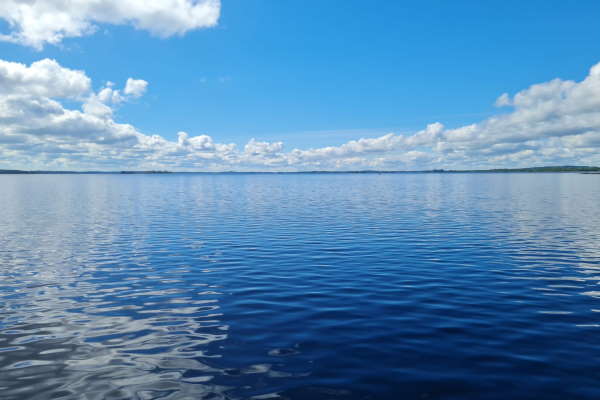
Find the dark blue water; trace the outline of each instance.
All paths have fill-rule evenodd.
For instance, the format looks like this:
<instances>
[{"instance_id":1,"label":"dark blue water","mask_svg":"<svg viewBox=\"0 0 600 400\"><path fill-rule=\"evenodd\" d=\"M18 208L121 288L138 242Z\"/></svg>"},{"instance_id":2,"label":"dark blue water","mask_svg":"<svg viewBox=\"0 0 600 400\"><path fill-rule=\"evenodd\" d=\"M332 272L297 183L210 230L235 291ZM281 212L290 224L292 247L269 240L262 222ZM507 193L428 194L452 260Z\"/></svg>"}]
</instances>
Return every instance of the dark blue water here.
<instances>
[{"instance_id":1,"label":"dark blue water","mask_svg":"<svg viewBox=\"0 0 600 400\"><path fill-rule=\"evenodd\" d=\"M0 176L0 397L4 399L554 399L600 399L600 175L562 174L250 175L171 175Z\"/></svg>"}]
</instances>

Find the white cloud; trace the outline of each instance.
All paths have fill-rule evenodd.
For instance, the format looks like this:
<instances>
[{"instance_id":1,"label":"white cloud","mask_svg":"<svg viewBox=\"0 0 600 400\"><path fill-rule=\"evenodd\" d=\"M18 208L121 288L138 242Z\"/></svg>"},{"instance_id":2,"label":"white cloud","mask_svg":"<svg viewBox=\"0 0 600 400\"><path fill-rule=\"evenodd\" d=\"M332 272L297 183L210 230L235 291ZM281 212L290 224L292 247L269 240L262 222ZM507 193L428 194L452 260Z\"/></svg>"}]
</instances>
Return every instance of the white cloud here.
<instances>
[{"instance_id":1,"label":"white cloud","mask_svg":"<svg viewBox=\"0 0 600 400\"><path fill-rule=\"evenodd\" d=\"M496 100L495 105L498 107L502 107L509 106L511 105L511 101L509 96L508 93L504 93Z\"/></svg>"},{"instance_id":2,"label":"white cloud","mask_svg":"<svg viewBox=\"0 0 600 400\"><path fill-rule=\"evenodd\" d=\"M272 142L274 143L256 141L253 137L244 147L244 152L249 155L258 156L272 155L277 154L282 152L283 148L283 142Z\"/></svg>"},{"instance_id":3,"label":"white cloud","mask_svg":"<svg viewBox=\"0 0 600 400\"><path fill-rule=\"evenodd\" d=\"M97 24L131 25L138 29L145 30L156 36L165 37L184 34L190 30L215 26L220 16L220 0L1 0L0 5L0 17L9 23L10 33L0 35L0 40L17 43L40 49L46 44L59 44L64 38L84 36L93 33L97 28Z\"/></svg>"},{"instance_id":4,"label":"white cloud","mask_svg":"<svg viewBox=\"0 0 600 400\"><path fill-rule=\"evenodd\" d=\"M252 139L241 148L233 143L219 143L206 134L193 136L179 131L176 140L169 140L159 135L142 133L130 124L115 122L112 111L124 102L143 95L149 84L144 80L129 78L122 89L110 82L96 92L92 90L91 81L84 72L62 67L56 61L45 59L28 66L0 60L0 168L51 169L145 169L194 170L312 170L469 168L502 167L560 164L600 165L600 64L593 67L587 77L579 82L558 79L534 85L511 96L507 94L500 96L499 105L510 108L502 113L479 122L456 128L448 128L438 122L427 125L423 130L410 134L390 133L379 137L358 139L336 146L285 151L283 141L268 142ZM81 109L66 108L66 104L80 103Z\"/></svg>"},{"instance_id":5,"label":"white cloud","mask_svg":"<svg viewBox=\"0 0 600 400\"><path fill-rule=\"evenodd\" d=\"M91 84L91 80L81 71L66 69L60 66L55 60L48 59L44 59L40 61L32 63L29 67L23 64L0 60L0 95L15 94L23 94L46 97L63 98L76 99L84 95L90 90Z\"/></svg>"},{"instance_id":6,"label":"white cloud","mask_svg":"<svg viewBox=\"0 0 600 400\"><path fill-rule=\"evenodd\" d=\"M112 117L113 107L131 99L141 97L145 92L148 85L148 81L128 78L122 95L120 90L114 88L114 83L110 82L97 93L93 93L89 95L82 106L84 112L95 116L107 118Z\"/></svg>"},{"instance_id":7,"label":"white cloud","mask_svg":"<svg viewBox=\"0 0 600 400\"><path fill-rule=\"evenodd\" d=\"M140 97L146 92L148 84L146 81L129 78L126 83L126 86L124 92L126 95L130 95L134 97Z\"/></svg>"}]
</instances>

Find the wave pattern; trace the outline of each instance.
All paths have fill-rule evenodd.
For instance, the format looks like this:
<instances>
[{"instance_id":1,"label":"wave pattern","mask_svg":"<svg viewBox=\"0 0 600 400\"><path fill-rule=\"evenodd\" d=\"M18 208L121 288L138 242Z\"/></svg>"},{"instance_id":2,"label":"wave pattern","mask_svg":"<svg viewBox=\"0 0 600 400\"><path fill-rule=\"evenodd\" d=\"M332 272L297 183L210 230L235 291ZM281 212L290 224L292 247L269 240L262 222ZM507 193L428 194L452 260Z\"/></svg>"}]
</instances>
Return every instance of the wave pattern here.
<instances>
[{"instance_id":1,"label":"wave pattern","mask_svg":"<svg viewBox=\"0 0 600 400\"><path fill-rule=\"evenodd\" d=\"M412 399L599 398L600 387L597 363L600 354L600 181L597 176L572 174L226 175L171 174L167 175L27 176L0 176L0 392L3 399Z\"/></svg>"}]
</instances>

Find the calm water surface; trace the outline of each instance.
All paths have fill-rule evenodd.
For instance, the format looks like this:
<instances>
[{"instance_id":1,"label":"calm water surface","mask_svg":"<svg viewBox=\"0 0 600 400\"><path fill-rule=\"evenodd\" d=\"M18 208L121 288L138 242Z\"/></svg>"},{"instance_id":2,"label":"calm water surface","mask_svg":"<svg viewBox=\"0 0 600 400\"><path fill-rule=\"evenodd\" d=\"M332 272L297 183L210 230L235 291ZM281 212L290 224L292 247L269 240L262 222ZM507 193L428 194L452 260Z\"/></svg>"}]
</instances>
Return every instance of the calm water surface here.
<instances>
[{"instance_id":1,"label":"calm water surface","mask_svg":"<svg viewBox=\"0 0 600 400\"><path fill-rule=\"evenodd\" d=\"M171 175L0 176L0 397L4 399L570 399L600 399L600 175L563 174L247 175Z\"/></svg>"}]
</instances>

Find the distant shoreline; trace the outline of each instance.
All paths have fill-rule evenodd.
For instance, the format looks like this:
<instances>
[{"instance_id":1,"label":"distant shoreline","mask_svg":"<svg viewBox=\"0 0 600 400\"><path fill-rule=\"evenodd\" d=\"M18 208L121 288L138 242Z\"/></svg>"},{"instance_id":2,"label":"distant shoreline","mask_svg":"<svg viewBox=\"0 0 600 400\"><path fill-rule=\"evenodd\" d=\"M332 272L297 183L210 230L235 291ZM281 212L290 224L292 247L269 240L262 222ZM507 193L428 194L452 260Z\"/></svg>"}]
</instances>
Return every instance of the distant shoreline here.
<instances>
[{"instance_id":1,"label":"distant shoreline","mask_svg":"<svg viewBox=\"0 0 600 400\"><path fill-rule=\"evenodd\" d=\"M457 173L542 173L573 172L589 174L600 174L600 167L586 166L545 166L543 167L516 168L477 169L465 170L450 170L440 169L408 171L372 170L340 171L253 171L247 172L243 171L197 172L148 171L49 171L39 170L35 171L17 170L0 170L0 174L22 174L26 175L41 174L122 174L126 175L131 174L209 174L213 175L220 174L398 174Z\"/></svg>"}]
</instances>

